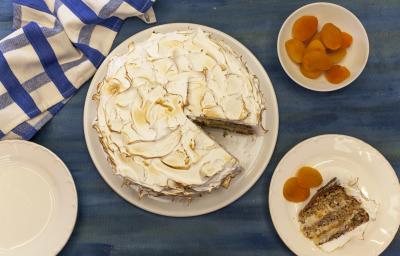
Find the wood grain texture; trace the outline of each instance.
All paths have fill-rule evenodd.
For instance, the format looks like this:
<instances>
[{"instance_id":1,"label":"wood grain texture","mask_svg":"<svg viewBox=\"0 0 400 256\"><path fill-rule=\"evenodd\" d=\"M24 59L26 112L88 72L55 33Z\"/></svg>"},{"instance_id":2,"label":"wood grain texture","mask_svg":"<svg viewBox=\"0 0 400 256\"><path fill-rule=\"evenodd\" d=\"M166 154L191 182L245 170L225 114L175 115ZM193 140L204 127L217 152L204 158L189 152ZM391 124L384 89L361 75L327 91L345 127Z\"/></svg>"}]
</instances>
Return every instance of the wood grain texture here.
<instances>
[{"instance_id":1,"label":"wood grain texture","mask_svg":"<svg viewBox=\"0 0 400 256\"><path fill-rule=\"evenodd\" d=\"M79 213L75 229L70 240L60 255L67 256L186 255L292 255L277 235L271 222L268 209L267 191L272 173L278 162L289 149L304 139L321 134L336 133L358 137L376 147L390 161L399 176L400 172L400 11L400 0L370 0L334 1L355 13L365 26L370 40L370 57L365 70L353 84L339 91L330 93L319 93L306 90L292 82L280 66L276 50L276 40L280 27L289 14L310 1L268 0L157 0L155 8L159 24L175 22L191 22L210 26L232 35L246 46L258 57L270 76L279 101L280 123L279 136L276 149L266 171L253 188L233 204L217 212L199 217L180 219L163 217L148 213L131 205L118 196L102 179L92 163L85 144L82 125L83 107L89 82L79 91L59 114L36 135L32 140L55 152L68 166L76 183L79 199ZM11 31L12 15L11 0L0 0L0 36L4 37ZM131 19L126 22L114 43L114 47L133 34L151 26L136 19ZM398 235L383 255L400 255L400 236Z\"/></svg>"}]
</instances>

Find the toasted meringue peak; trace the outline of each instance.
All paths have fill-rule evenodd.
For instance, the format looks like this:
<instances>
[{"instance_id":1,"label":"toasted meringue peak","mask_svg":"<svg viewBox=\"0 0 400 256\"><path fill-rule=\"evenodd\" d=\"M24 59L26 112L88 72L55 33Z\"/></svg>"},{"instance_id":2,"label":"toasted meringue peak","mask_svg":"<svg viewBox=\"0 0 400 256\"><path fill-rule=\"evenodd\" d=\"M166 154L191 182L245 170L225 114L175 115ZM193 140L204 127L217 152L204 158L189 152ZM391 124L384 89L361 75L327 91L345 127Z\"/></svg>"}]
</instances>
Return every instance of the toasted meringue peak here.
<instances>
[{"instance_id":1,"label":"toasted meringue peak","mask_svg":"<svg viewBox=\"0 0 400 256\"><path fill-rule=\"evenodd\" d=\"M146 158L151 158L162 157L170 153L180 142L181 136L182 138L181 132L178 128L177 130L171 133L165 137L159 140L155 141L146 141L136 142L132 144L129 144L126 146L128 153Z\"/></svg>"},{"instance_id":2,"label":"toasted meringue peak","mask_svg":"<svg viewBox=\"0 0 400 256\"><path fill-rule=\"evenodd\" d=\"M189 74L188 72L184 72L176 75L170 78L169 82L166 84L165 89L166 89L168 93L173 94L179 95L182 99L183 104L187 104L187 96L188 86Z\"/></svg>"},{"instance_id":3,"label":"toasted meringue peak","mask_svg":"<svg viewBox=\"0 0 400 256\"><path fill-rule=\"evenodd\" d=\"M222 100L222 105L224 112L229 119L232 120L240 120L241 117L243 117L243 112L246 112L243 102L242 98L240 96L238 97L224 97Z\"/></svg>"},{"instance_id":4,"label":"toasted meringue peak","mask_svg":"<svg viewBox=\"0 0 400 256\"><path fill-rule=\"evenodd\" d=\"M99 85L95 98L98 103L97 117L94 127L98 133L100 141L117 175L121 176L126 184L136 188L141 195L145 194L189 197L199 193L211 191L229 183L240 169L238 161L208 136L188 118L198 117L223 121L252 126L259 125L263 105L259 88L258 79L250 73L239 57L226 45L211 38L210 34L199 29L166 33L153 33L149 39L139 43L131 44L126 54L115 57L110 61L106 77Z\"/></svg>"},{"instance_id":5,"label":"toasted meringue peak","mask_svg":"<svg viewBox=\"0 0 400 256\"><path fill-rule=\"evenodd\" d=\"M180 148L163 157L161 160L163 163L171 167L171 168L180 169L185 169L185 170L189 169L190 165L190 159L186 152L183 148Z\"/></svg>"},{"instance_id":6,"label":"toasted meringue peak","mask_svg":"<svg viewBox=\"0 0 400 256\"><path fill-rule=\"evenodd\" d=\"M203 96L202 101L201 99L201 104L202 108L207 109L207 108L211 108L217 106L217 103L213 95L210 91L206 91Z\"/></svg>"}]
</instances>

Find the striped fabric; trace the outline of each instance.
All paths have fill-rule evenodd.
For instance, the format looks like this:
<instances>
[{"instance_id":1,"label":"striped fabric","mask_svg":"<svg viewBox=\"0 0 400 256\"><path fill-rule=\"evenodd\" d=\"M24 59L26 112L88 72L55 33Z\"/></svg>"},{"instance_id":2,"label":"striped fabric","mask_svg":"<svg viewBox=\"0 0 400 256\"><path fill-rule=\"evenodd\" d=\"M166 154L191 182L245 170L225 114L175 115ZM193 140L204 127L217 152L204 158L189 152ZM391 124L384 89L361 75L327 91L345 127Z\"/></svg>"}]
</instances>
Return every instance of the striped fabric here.
<instances>
[{"instance_id":1,"label":"striped fabric","mask_svg":"<svg viewBox=\"0 0 400 256\"><path fill-rule=\"evenodd\" d=\"M136 16L148 23L155 22L155 16L151 6L155 0L14 0L14 25L15 31L0 41L0 139L29 139L48 121L58 112L83 83L87 81L94 73L110 50L113 41L125 18Z\"/></svg>"}]
</instances>

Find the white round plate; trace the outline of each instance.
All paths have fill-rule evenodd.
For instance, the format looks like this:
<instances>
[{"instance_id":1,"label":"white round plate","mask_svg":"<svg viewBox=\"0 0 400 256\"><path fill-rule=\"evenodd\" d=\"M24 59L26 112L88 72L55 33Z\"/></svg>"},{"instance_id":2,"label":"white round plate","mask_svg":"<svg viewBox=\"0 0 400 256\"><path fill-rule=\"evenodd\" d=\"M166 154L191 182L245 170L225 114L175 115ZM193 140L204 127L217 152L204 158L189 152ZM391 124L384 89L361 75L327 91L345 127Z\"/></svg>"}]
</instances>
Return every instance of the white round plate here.
<instances>
[{"instance_id":1,"label":"white round plate","mask_svg":"<svg viewBox=\"0 0 400 256\"><path fill-rule=\"evenodd\" d=\"M106 59L100 67L92 80L86 99L84 113L84 129L86 142L92 159L99 172L104 179L118 194L131 203L145 210L162 215L178 217L184 217L205 214L219 209L228 205L240 197L255 183L262 174L268 163L275 147L278 131L278 109L276 97L270 80L262 65L251 52L235 39L220 31L200 25L184 23L177 23L158 26L145 30L130 37L116 48ZM92 124L96 117L97 104L91 99L96 90L96 86L105 76L108 63L111 57L126 53L129 42L139 42L148 39L153 31L166 33L178 30L196 29L200 28L211 33L216 40L222 40L235 51L242 56L248 67L260 79L260 88L264 96L266 106L267 126L268 132L258 137L233 134L224 137L222 131L210 130L216 141L222 145L232 154L238 158L244 170L232 182L228 189L221 189L194 199L190 204L181 202L171 201L171 199L146 197L141 199L136 191L126 186L121 186L122 182L121 178L114 175L112 169L100 144L96 131L92 128Z\"/></svg>"},{"instance_id":2,"label":"white round plate","mask_svg":"<svg viewBox=\"0 0 400 256\"><path fill-rule=\"evenodd\" d=\"M360 140L352 137L341 135L322 135L305 140L298 144L284 156L274 171L269 190L269 209L273 223L280 237L293 252L298 255L316 256L323 255L337 256L358 255L379 255L389 244L393 239L398 229L400 222L400 188L398 179L393 169L387 160L375 148ZM288 178L294 176L297 170L303 166L309 166L317 168L323 177L325 185L333 176L342 181L358 177L358 185L362 192L370 198L378 203L378 208L376 220L370 222L364 234L364 240L352 239L341 248L337 249L330 253L324 252L317 248L312 241L303 236L299 229L297 218L299 212L307 202L297 204L286 201L282 193L283 185ZM311 197L317 189L312 189Z\"/></svg>"},{"instance_id":3,"label":"white round plate","mask_svg":"<svg viewBox=\"0 0 400 256\"><path fill-rule=\"evenodd\" d=\"M73 178L64 163L53 153L47 149L31 141L0 141L0 255L14 256L27 255L56 255L64 246L68 240L74 227L77 215L77 194Z\"/></svg>"},{"instance_id":4,"label":"white round plate","mask_svg":"<svg viewBox=\"0 0 400 256\"><path fill-rule=\"evenodd\" d=\"M277 45L278 57L283 68L290 78L298 84L305 88L316 91L326 92L340 89L348 85L356 79L362 72L367 62L369 53L369 43L367 34L363 26L357 17L348 10L341 6L335 4L322 2L318 2L303 6L290 15L283 24L278 36ZM285 48L285 42L292 38L292 26L297 19L305 15L312 15L318 17L318 30L319 32L324 24L330 22L336 25L343 31L351 34L353 38L353 43L347 50L347 54L343 60L339 64L347 67L351 73L350 77L339 84L333 84L327 81L323 74L317 79L311 79L304 76L300 71L299 65L290 60Z\"/></svg>"}]
</instances>

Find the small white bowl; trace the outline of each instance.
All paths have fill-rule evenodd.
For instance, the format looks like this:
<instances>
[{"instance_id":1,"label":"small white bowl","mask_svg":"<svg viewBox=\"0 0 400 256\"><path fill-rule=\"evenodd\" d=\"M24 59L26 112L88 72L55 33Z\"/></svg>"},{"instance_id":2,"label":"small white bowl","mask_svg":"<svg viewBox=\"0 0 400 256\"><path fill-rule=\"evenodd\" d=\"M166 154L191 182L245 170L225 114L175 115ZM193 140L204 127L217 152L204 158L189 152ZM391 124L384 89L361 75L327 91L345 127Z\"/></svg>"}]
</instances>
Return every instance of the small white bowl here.
<instances>
[{"instance_id":1,"label":"small white bowl","mask_svg":"<svg viewBox=\"0 0 400 256\"><path fill-rule=\"evenodd\" d=\"M293 12L286 20L283 24L279 33L277 43L277 49L280 62L283 68L290 78L298 84L305 88L316 91L326 92L340 89L348 85L356 79L362 72L367 62L369 53L369 43L367 34L363 26L359 20L355 15L345 8L335 4L322 2L319 2L306 5ZM289 57L285 48L285 42L292 38L292 26L297 19L305 15L312 15L318 18L318 30L319 32L324 24L330 22L336 25L343 31L352 35L353 39L353 43L348 49L347 54L343 60L338 64L347 67L351 73L349 78L338 84L333 84L327 81L323 74L317 79L310 79L304 76L300 71L299 65L293 62Z\"/></svg>"}]
</instances>

